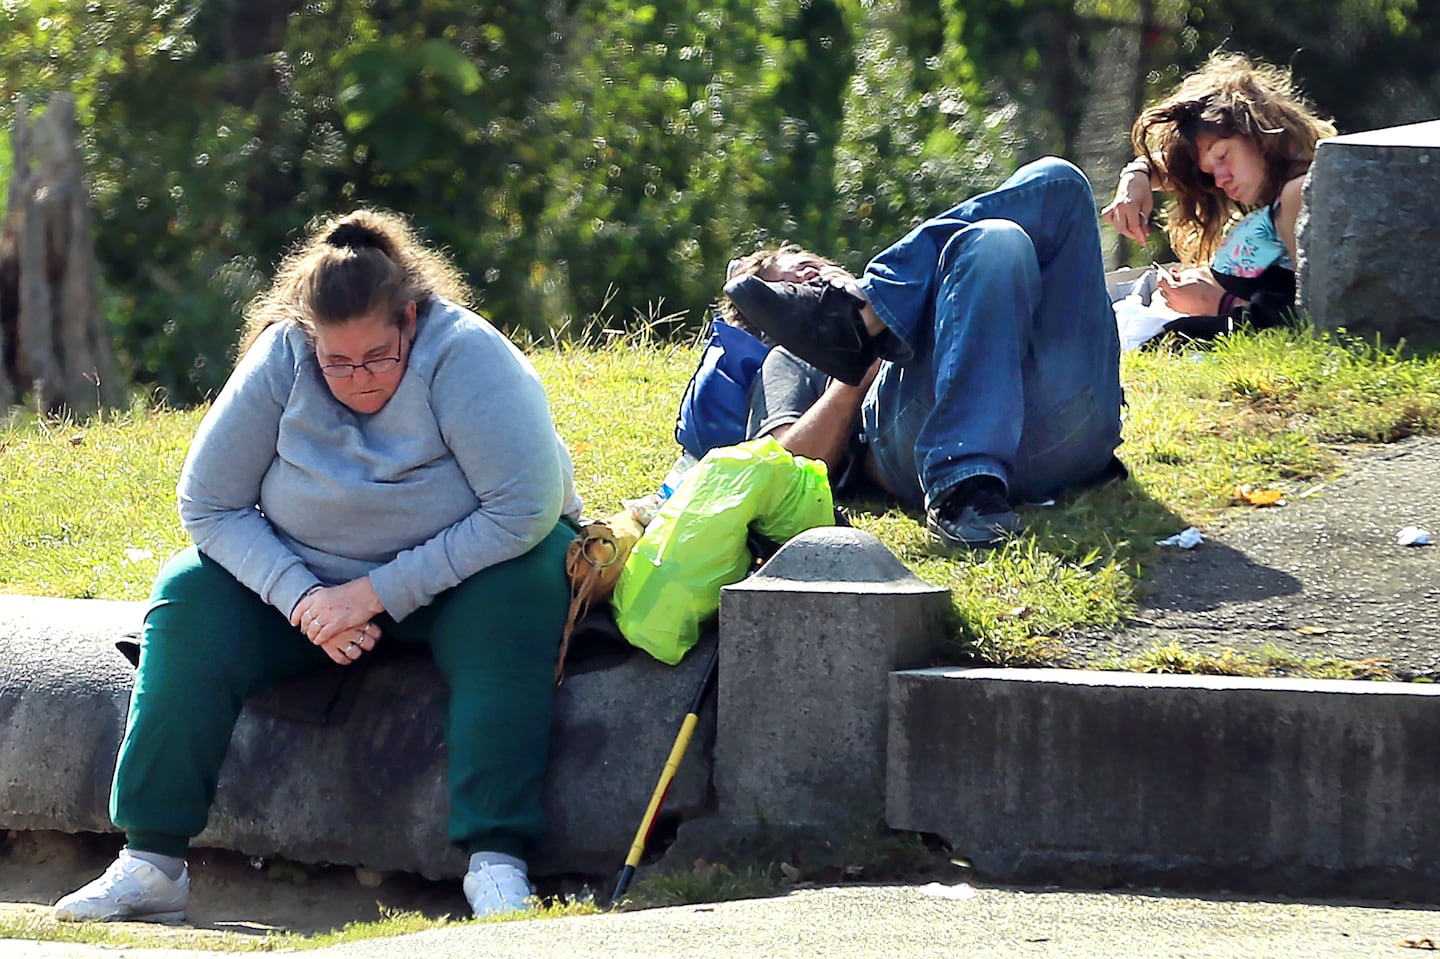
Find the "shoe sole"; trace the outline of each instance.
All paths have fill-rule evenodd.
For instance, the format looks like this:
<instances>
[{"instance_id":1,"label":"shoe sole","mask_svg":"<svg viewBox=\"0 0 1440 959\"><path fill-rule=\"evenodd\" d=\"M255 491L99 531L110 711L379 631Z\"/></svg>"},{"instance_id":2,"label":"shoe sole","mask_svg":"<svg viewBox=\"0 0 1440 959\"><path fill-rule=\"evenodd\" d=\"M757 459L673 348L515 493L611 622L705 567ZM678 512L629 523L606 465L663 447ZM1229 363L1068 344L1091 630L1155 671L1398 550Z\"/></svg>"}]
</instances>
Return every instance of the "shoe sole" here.
<instances>
[{"instance_id":1,"label":"shoe sole","mask_svg":"<svg viewBox=\"0 0 1440 959\"><path fill-rule=\"evenodd\" d=\"M939 528L937 524L927 521L927 528L936 544L943 550L953 552L961 550L988 549L998 546L1017 535L1018 531L1013 530L997 529L983 538L968 539L954 536Z\"/></svg>"},{"instance_id":2,"label":"shoe sole","mask_svg":"<svg viewBox=\"0 0 1440 959\"><path fill-rule=\"evenodd\" d=\"M61 922L131 922L172 923L185 921L186 913L183 911L171 912L148 913L139 915L114 915L92 918L79 916L56 914L54 918Z\"/></svg>"},{"instance_id":3,"label":"shoe sole","mask_svg":"<svg viewBox=\"0 0 1440 959\"><path fill-rule=\"evenodd\" d=\"M964 551L989 550L1003 544L1005 537L996 537L985 540L973 540L956 539L932 529L932 544L941 555L949 555Z\"/></svg>"},{"instance_id":4,"label":"shoe sole","mask_svg":"<svg viewBox=\"0 0 1440 959\"><path fill-rule=\"evenodd\" d=\"M134 916L119 916L109 918L105 921L117 921L163 923L183 922L186 917L185 911L173 912L152 913Z\"/></svg>"},{"instance_id":5,"label":"shoe sole","mask_svg":"<svg viewBox=\"0 0 1440 959\"><path fill-rule=\"evenodd\" d=\"M858 386L877 357L873 340L859 322L858 309L862 302L838 287L828 285L816 310L832 313L837 309L836 298L856 311L853 344L844 346L821 346L807 336L799 334L789 323L773 323L767 312L773 296L768 284L753 284L757 277L747 275L731 280L723 289L746 318L747 322L759 329L774 341L829 376L852 386Z\"/></svg>"}]
</instances>

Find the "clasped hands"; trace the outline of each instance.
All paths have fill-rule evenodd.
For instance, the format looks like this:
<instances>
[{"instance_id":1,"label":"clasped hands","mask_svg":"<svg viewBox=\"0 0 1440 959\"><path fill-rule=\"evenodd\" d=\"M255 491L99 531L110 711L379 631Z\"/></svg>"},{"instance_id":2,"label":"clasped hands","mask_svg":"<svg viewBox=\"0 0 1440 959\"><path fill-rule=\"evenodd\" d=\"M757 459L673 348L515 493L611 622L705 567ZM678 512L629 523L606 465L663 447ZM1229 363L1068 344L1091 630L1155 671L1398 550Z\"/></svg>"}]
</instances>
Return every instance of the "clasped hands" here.
<instances>
[{"instance_id":1,"label":"clasped hands","mask_svg":"<svg viewBox=\"0 0 1440 959\"><path fill-rule=\"evenodd\" d=\"M300 629L311 643L321 647L332 660L343 665L353 662L366 652L373 649L382 635L381 627L372 620L384 609L367 576L338 586L316 588L305 594L292 610L290 620L292 625Z\"/></svg>"}]
</instances>

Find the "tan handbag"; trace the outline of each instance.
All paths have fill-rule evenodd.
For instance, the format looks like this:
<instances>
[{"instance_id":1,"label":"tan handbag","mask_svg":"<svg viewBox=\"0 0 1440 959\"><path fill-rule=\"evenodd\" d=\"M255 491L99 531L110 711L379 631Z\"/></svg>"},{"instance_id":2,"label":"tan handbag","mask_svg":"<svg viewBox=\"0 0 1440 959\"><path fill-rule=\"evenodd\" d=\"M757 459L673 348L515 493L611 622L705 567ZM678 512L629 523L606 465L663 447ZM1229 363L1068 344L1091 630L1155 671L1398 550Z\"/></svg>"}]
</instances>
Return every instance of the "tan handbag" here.
<instances>
[{"instance_id":1,"label":"tan handbag","mask_svg":"<svg viewBox=\"0 0 1440 959\"><path fill-rule=\"evenodd\" d=\"M604 602L613 594L628 555L645 528L633 511L628 508L605 519L594 521L583 527L569 546L566 557L566 570L571 586L571 602L554 671L557 684L563 676L565 658L575 626L595 602Z\"/></svg>"}]
</instances>

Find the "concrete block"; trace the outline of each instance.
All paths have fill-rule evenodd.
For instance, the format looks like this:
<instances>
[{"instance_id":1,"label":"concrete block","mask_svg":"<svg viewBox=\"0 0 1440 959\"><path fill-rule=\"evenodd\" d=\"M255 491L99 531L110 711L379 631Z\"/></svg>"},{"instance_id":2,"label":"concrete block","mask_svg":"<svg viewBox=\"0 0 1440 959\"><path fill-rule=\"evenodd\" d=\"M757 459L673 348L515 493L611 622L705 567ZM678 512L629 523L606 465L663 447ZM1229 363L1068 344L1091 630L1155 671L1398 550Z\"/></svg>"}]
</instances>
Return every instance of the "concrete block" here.
<instances>
[{"instance_id":1,"label":"concrete block","mask_svg":"<svg viewBox=\"0 0 1440 959\"><path fill-rule=\"evenodd\" d=\"M721 651L715 774L718 816L729 823L757 822L786 827L852 824L857 813L879 815L884 794L887 675L891 670L925 665L945 628L950 606L948 591L916 579L875 537L851 527L809 530L789 542L755 575L723 590L720 612Z\"/></svg>"},{"instance_id":2,"label":"concrete block","mask_svg":"<svg viewBox=\"0 0 1440 959\"><path fill-rule=\"evenodd\" d=\"M887 820L893 828L938 833L990 879L1017 882L1066 880L1094 883L1192 884L1297 895L1334 893L1440 901L1440 819L1433 814L1433 798L1440 794L1440 688L1430 685L1366 682L1268 680L1051 670L929 669L891 675Z\"/></svg>"},{"instance_id":3,"label":"concrete block","mask_svg":"<svg viewBox=\"0 0 1440 959\"><path fill-rule=\"evenodd\" d=\"M1298 300L1318 328L1330 331L1341 327L1371 339L1376 333L1392 344L1403 338L1418 343L1440 343L1440 272L1434 268L1432 251L1440 247L1440 222L1435 215L1435 198L1440 195L1440 124L1439 120L1340 136L1321 142L1304 186L1304 201L1298 223Z\"/></svg>"},{"instance_id":4,"label":"concrete block","mask_svg":"<svg viewBox=\"0 0 1440 959\"><path fill-rule=\"evenodd\" d=\"M442 878L463 874L464 859L446 840L445 752L440 735L446 691L428 656L377 664L367 672L353 711L341 726L318 726L281 719L247 706L236 728L209 823L195 845L310 862L344 863ZM0 596L0 829L113 832L108 815L109 788L134 673L112 644L141 623L144 604ZM637 652L612 668L570 675L558 691L546 804L551 829L531 865L534 873L609 872L621 864L714 642L701 644L679 667L666 667ZM667 802L666 813L697 816L707 809L714 719L703 717Z\"/></svg>"}]
</instances>

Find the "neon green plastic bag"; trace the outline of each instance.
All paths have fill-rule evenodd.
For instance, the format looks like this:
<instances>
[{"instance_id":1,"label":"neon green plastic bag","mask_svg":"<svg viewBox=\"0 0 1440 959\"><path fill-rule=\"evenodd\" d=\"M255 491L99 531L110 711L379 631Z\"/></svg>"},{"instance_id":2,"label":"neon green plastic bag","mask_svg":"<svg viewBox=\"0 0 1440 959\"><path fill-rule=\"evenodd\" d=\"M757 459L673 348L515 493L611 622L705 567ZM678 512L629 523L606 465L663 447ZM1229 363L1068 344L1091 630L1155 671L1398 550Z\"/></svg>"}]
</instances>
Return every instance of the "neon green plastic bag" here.
<instances>
[{"instance_id":1,"label":"neon green plastic bag","mask_svg":"<svg viewBox=\"0 0 1440 959\"><path fill-rule=\"evenodd\" d=\"M746 543L748 529L781 543L806 529L834 524L833 502L825 462L792 455L770 436L712 450L690 470L629 553L611 602L618 626L628 641L661 661L674 666L697 641L701 626L718 611L721 587L743 579L752 561Z\"/></svg>"}]
</instances>

